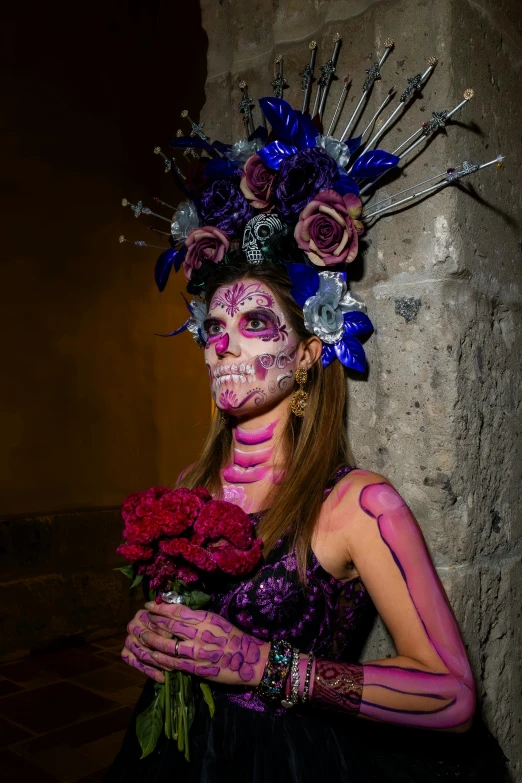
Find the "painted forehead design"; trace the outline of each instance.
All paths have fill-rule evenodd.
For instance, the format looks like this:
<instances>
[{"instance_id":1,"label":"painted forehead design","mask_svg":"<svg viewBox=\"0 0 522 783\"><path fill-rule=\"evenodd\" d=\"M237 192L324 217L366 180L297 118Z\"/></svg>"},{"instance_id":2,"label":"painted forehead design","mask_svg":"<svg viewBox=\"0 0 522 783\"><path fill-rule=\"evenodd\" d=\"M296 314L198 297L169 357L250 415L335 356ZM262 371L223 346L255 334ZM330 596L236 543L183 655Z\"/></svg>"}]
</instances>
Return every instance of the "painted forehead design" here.
<instances>
[{"instance_id":1,"label":"painted forehead design","mask_svg":"<svg viewBox=\"0 0 522 783\"><path fill-rule=\"evenodd\" d=\"M276 303L274 296L259 282L245 283L240 281L235 283L230 286L224 286L220 287L210 302L209 312L215 310L214 316L219 315L220 311L226 312L227 315L234 316L241 308L251 306L272 308Z\"/></svg>"}]
</instances>

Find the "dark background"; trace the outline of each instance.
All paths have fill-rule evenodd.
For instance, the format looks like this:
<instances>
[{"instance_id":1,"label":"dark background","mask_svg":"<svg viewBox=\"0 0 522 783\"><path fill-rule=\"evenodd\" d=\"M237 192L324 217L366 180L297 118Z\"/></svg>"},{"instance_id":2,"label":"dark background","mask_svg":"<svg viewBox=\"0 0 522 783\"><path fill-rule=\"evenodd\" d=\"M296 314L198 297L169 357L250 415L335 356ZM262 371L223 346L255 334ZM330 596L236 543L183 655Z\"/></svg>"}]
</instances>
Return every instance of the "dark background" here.
<instances>
[{"instance_id":1,"label":"dark background","mask_svg":"<svg viewBox=\"0 0 522 783\"><path fill-rule=\"evenodd\" d=\"M196 121L204 101L207 39L201 27L199 3L193 0L184 3L155 0L117 0L76 4L59 0L50 4L23 1L4 6L1 16L2 113L0 147L2 154L2 332L0 408L2 439L0 516L68 509L116 506L127 492L158 483L173 483L179 472L197 454L210 412L202 361L188 335L165 341L153 333L170 331L185 320L181 280L173 280L162 296L153 285L153 265L160 251L118 244L119 234L161 245L165 242L145 229L151 218L137 219L121 205L121 197L153 207L154 194L175 206L181 197L153 149L157 144L167 149L178 128L190 129L179 113L186 108ZM169 225L156 219L155 226L168 231Z\"/></svg>"}]
</instances>

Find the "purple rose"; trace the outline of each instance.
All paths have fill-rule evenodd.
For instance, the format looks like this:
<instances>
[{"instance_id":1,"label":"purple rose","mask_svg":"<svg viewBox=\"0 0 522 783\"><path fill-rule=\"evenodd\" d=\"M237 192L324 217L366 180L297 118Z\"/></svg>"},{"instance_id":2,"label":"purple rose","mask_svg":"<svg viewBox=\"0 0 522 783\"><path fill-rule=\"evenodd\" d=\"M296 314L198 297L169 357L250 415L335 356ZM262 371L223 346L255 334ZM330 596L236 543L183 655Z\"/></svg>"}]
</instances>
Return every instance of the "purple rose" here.
<instances>
[{"instance_id":1,"label":"purple rose","mask_svg":"<svg viewBox=\"0 0 522 783\"><path fill-rule=\"evenodd\" d=\"M321 148L307 148L287 158L281 165L276 187L275 198L277 211L285 218L297 218L306 205L310 202L319 191L330 189L337 173L337 166L334 160Z\"/></svg>"},{"instance_id":2,"label":"purple rose","mask_svg":"<svg viewBox=\"0 0 522 783\"><path fill-rule=\"evenodd\" d=\"M256 154L249 157L244 166L244 173L240 183L240 187L243 193L252 206L261 211L268 211L271 203L273 181L275 177L275 172L267 167L265 165L259 155Z\"/></svg>"},{"instance_id":3,"label":"purple rose","mask_svg":"<svg viewBox=\"0 0 522 783\"><path fill-rule=\"evenodd\" d=\"M351 262L356 258L358 250L358 236L365 228L359 219L362 209L362 202L353 192L342 196L330 189L319 193L304 209L295 228L294 235L298 245L313 263L320 266L327 266Z\"/></svg>"},{"instance_id":4,"label":"purple rose","mask_svg":"<svg viewBox=\"0 0 522 783\"><path fill-rule=\"evenodd\" d=\"M217 179L207 186L201 195L200 212L202 220L206 225L214 226L231 236L238 235L242 232L245 223L254 215L254 211L245 198L240 189L237 177L222 179Z\"/></svg>"},{"instance_id":5,"label":"purple rose","mask_svg":"<svg viewBox=\"0 0 522 783\"><path fill-rule=\"evenodd\" d=\"M185 241L187 249L187 253L183 262L183 271L188 282L191 278L192 272L200 268L203 262L207 261L211 261L217 264L221 262L225 254L229 248L229 241L227 235L212 226L207 226L192 230Z\"/></svg>"}]
</instances>

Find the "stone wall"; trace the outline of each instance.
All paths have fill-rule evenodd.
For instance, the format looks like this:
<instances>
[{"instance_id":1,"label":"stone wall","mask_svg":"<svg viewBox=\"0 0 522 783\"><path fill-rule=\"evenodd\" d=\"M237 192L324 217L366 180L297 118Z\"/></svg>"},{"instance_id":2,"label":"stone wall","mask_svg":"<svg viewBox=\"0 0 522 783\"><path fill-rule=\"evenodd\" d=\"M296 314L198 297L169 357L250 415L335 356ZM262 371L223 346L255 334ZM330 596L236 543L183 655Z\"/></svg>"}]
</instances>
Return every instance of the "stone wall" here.
<instances>
[{"instance_id":1,"label":"stone wall","mask_svg":"<svg viewBox=\"0 0 522 783\"><path fill-rule=\"evenodd\" d=\"M430 55L439 58L438 66L412 109L395 124L380 146L393 149L436 110L454 108L467 87L475 88L476 97L465 106L445 135L439 133L422 156L411 161L398 183L383 185L380 196L425 179L465 160L484 162L503 152L507 157L505 170L492 168L392 217L382 218L373 230L360 263L353 269L353 288L364 298L376 330L366 346L370 367L367 379L351 381L350 441L359 464L386 474L406 498L418 518L461 627L477 681L483 715L511 761L514 779L521 780L520 609L522 596L521 523L518 500L520 481L519 430L520 381L517 334L520 310L520 124L522 14L516 1L486 0L350 0L201 0L204 27L209 35L207 98L202 117L211 136L228 142L242 136L239 82L245 79L254 98L270 94L276 54L283 54L289 87L284 96L295 106L301 105L300 73L308 59L307 41L315 38L319 44L318 65L329 59L334 32L343 38L337 73L354 79L340 123L341 127L358 98L364 72L389 36L396 41L370 105L376 107L394 83L402 93L408 78L423 70ZM388 655L392 649L384 628L377 626L364 656ZM327 127L340 90L340 82L333 85L325 120Z\"/></svg>"},{"instance_id":2,"label":"stone wall","mask_svg":"<svg viewBox=\"0 0 522 783\"><path fill-rule=\"evenodd\" d=\"M122 634L125 626L143 601L141 588L129 591L130 581L114 568L125 564L115 551L121 540L122 523L119 508L106 510L93 510L11 518L0 522L0 661L12 660L59 646L77 645L114 634Z\"/></svg>"}]
</instances>

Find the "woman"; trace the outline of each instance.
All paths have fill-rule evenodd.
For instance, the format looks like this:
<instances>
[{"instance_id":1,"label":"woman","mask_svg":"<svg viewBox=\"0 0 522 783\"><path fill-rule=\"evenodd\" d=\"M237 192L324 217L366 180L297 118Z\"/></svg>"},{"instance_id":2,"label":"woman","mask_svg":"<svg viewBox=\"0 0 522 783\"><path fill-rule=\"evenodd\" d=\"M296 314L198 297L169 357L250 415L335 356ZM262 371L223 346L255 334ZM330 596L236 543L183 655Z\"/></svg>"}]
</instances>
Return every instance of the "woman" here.
<instances>
[{"instance_id":1,"label":"woman","mask_svg":"<svg viewBox=\"0 0 522 783\"><path fill-rule=\"evenodd\" d=\"M460 633L416 523L404 500L384 477L351 465L346 435L346 378L340 361L322 366L322 340L305 326L303 309L291 294L292 284L284 267L265 264L251 265L238 253L230 264L216 266L205 285L206 316L201 331L213 399L219 410L200 459L183 474L178 485L191 488L201 485L250 512L264 543L264 561L257 574L233 584L227 593L214 596L210 611L192 611L178 604L148 604L130 621L122 659L151 677L135 710L140 713L152 697L154 682L164 682L163 672L179 669L199 674L212 684L217 705L213 719L202 703L191 732L192 761L187 764L172 742L164 740L155 753L142 760L132 720L125 742L106 779L110 781L245 781L303 781L332 776L341 781L502 780L501 767L486 731L472 725L475 708L475 686ZM358 655L375 608L393 637L396 657L358 663ZM293 671L280 686L277 702L267 701L267 674L275 649L286 642L299 652ZM233 665L238 649L249 666ZM308 395L303 409L301 389Z\"/></svg>"},{"instance_id":2,"label":"woman","mask_svg":"<svg viewBox=\"0 0 522 783\"><path fill-rule=\"evenodd\" d=\"M373 328L361 302L348 292L347 270L358 254L360 234L385 212L432 193L495 162L449 170L427 189L413 186L372 203L377 184L419 141L399 156L373 147L389 123L373 136L373 119L353 115L341 137L335 139L337 108L326 137L321 121L330 82L318 79L313 101L311 71L302 74L306 98L298 111L280 97L260 98L258 116L243 81L241 111L247 136L232 144L209 140L198 125L172 142L173 151L199 148L188 170L167 159L167 165L188 200L180 203L171 225L170 247L159 256L154 272L158 288L163 291L172 269L184 268L188 292L205 298L188 303L191 317L174 335L188 328L204 350L212 395L218 410L201 458L180 476L179 486L202 487L248 511L263 542L263 563L256 573L214 596L209 611L191 611L186 606L148 603L129 624L122 659L151 677L136 708L139 714L151 701L155 684L164 682L164 671L186 670L211 682L217 709L212 720L202 702L191 731L191 762L187 764L171 741L165 740L142 761L133 720L107 781L218 781L305 781L325 778L359 783L370 781L502 780L502 754L486 730L473 721L476 700L472 674L459 631L417 525L405 502L384 477L352 465L346 440L346 369L365 370L365 355L358 338ZM397 652L393 658L359 663L359 653L376 609L389 630ZM431 60L423 76L413 78L400 98L402 109L410 104L437 61ZM394 42L386 40L384 56L366 71L365 100ZM135 215L154 213L140 203L131 206ZM371 134L362 144L358 122ZM313 64L316 43L309 44ZM282 94L277 78L271 85ZM430 133L441 126L428 123Z\"/></svg>"}]
</instances>

